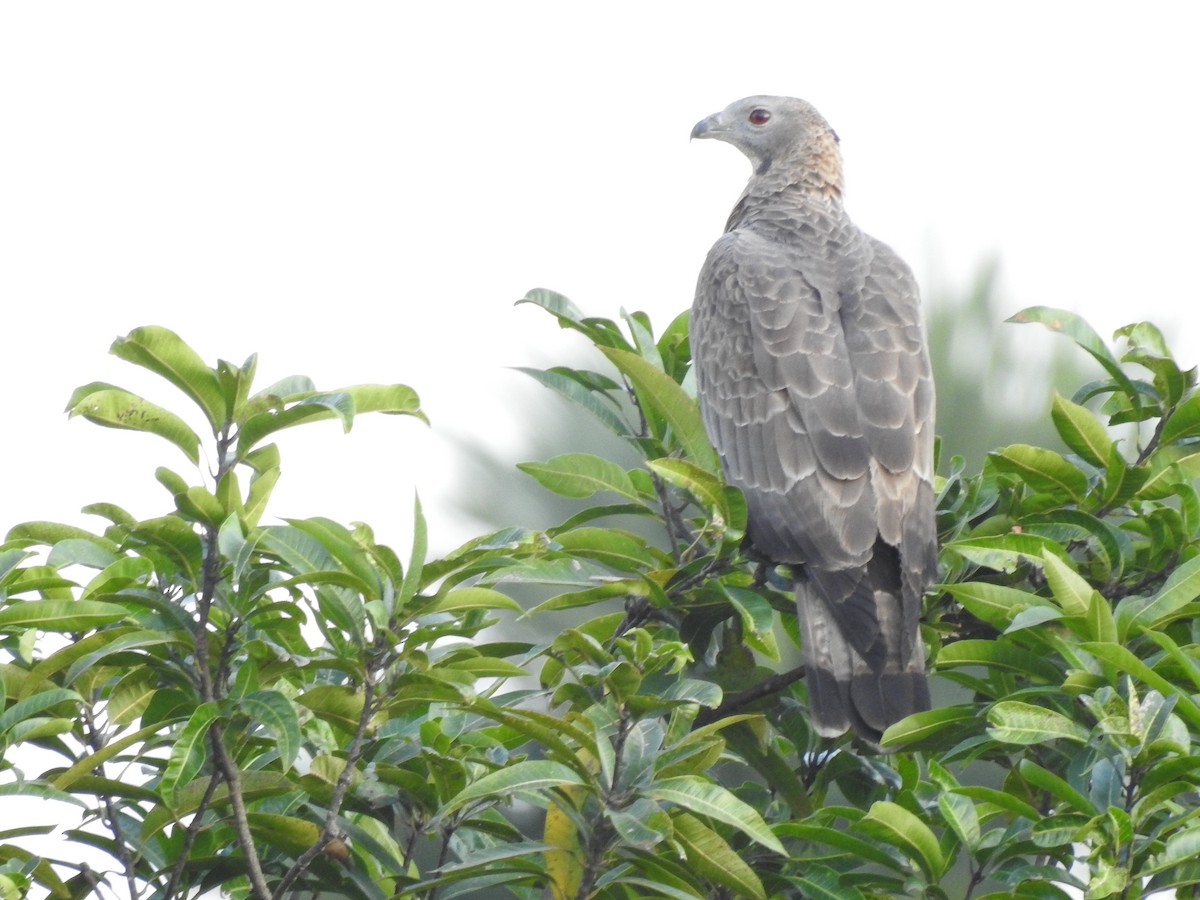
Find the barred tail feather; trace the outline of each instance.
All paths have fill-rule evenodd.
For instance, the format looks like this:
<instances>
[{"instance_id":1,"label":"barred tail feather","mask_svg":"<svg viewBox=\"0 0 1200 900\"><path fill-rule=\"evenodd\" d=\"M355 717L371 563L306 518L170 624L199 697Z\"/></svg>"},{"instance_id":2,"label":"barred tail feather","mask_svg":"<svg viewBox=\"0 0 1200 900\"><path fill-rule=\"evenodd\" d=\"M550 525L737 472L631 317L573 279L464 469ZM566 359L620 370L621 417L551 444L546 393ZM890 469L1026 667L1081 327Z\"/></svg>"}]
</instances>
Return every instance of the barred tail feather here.
<instances>
[{"instance_id":1,"label":"barred tail feather","mask_svg":"<svg viewBox=\"0 0 1200 900\"><path fill-rule=\"evenodd\" d=\"M885 729L911 713L930 709L930 698L924 668L924 655L920 641L907 634L902 622L899 599L885 590L874 591L878 619L886 650L876 668L872 667L857 650L811 582L800 580L795 587L812 722L816 732L823 737L838 737L852 728L858 736L876 748Z\"/></svg>"}]
</instances>

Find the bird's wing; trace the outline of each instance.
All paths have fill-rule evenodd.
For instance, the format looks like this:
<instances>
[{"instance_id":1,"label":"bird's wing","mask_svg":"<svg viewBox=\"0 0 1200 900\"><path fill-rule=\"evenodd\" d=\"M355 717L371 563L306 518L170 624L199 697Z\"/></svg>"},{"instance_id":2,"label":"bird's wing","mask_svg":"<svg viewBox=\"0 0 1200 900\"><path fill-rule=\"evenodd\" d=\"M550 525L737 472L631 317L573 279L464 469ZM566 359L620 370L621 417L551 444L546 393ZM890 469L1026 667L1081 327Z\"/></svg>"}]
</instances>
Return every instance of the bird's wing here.
<instances>
[{"instance_id":1,"label":"bird's wing","mask_svg":"<svg viewBox=\"0 0 1200 900\"><path fill-rule=\"evenodd\" d=\"M860 420L872 459L872 484L880 538L897 549L904 587L901 612L907 633L915 634L923 591L936 574L936 533L933 492L934 389L915 279L905 263L888 247L872 238L870 266L855 298L844 298L841 314L854 375Z\"/></svg>"},{"instance_id":2,"label":"bird's wing","mask_svg":"<svg viewBox=\"0 0 1200 900\"><path fill-rule=\"evenodd\" d=\"M829 710L822 731L837 734L851 723L862 733L875 734L913 708L928 705L918 631L921 592L932 575L933 536L931 478L932 390L914 283L905 265L886 248L866 239L856 245L848 266L846 252L825 259L802 256L798 248L735 230L716 243L700 276L692 323L693 355L706 426L731 479L748 497L751 542L771 560L804 564L806 627L814 711Z\"/></svg>"},{"instance_id":3,"label":"bird's wing","mask_svg":"<svg viewBox=\"0 0 1200 900\"><path fill-rule=\"evenodd\" d=\"M751 512L752 541L763 554L778 562L803 563L831 570L866 564L876 536L875 511L870 489L871 449L860 421L854 369L834 298L811 283L793 249L737 230L722 237L712 249L699 280L690 327L698 390L707 430L722 459L730 480L744 490Z\"/></svg>"}]
</instances>

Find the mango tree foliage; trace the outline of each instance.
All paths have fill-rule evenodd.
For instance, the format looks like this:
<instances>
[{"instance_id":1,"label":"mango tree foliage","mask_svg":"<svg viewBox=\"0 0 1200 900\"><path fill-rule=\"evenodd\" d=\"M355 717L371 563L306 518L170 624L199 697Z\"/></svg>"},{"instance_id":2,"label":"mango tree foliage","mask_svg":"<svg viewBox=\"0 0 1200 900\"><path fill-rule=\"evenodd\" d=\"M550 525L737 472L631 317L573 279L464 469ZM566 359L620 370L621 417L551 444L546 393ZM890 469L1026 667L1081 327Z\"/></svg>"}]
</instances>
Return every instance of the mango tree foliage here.
<instances>
[{"instance_id":1,"label":"mango tree foliage","mask_svg":"<svg viewBox=\"0 0 1200 900\"><path fill-rule=\"evenodd\" d=\"M514 523L434 559L418 502L413 512L413 546L397 554L367 527L320 518L273 520L267 507L280 470L276 431L331 418L349 430L356 415L375 411L423 419L416 394L404 385L363 385L323 392L301 375L255 391L255 363L207 365L172 331L141 327L113 345L116 356L160 376L180 392L178 409L165 409L113 384L89 383L71 397L68 414L165 440L163 515L140 521L110 501L84 508L107 523L92 531L46 521L15 525L0 548L0 742L39 748L40 770L20 772L7 751L0 759L0 792L62 800L80 811L58 854L32 855L21 839L54 831L54 819L0 826L0 896L238 896L607 898L1136 897L1160 888L1196 895L1200 838L1200 499L1200 394L1151 324L1119 330L1120 356L1074 314L1035 307L1015 317L1065 334L1100 365L1101 377L1054 401L1050 416L1063 445L1055 450L1012 440L970 475L960 460L943 460L937 485L942 581L927 597L924 630L935 680L935 707L889 729L886 756L809 729L788 569L768 565L745 546L746 504L723 480L693 399L685 315L657 335L645 314L590 319L560 295L538 289L524 299L596 345L595 368L524 369L626 443L635 466L579 451L521 464L531 491L547 490L578 503L568 520L540 531ZM543 642L520 640L526 622L552 615L557 625ZM104 867L81 865L73 843L105 857Z\"/></svg>"}]
</instances>

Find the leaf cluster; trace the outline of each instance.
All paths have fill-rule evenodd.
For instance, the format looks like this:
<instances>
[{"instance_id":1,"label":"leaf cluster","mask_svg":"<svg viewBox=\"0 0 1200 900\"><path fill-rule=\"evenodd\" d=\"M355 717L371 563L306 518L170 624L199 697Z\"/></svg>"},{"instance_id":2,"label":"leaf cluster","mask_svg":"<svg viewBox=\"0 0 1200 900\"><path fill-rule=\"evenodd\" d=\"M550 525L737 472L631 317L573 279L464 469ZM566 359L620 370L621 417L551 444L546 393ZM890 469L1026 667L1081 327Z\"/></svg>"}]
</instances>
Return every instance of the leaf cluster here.
<instances>
[{"instance_id":1,"label":"leaf cluster","mask_svg":"<svg viewBox=\"0 0 1200 900\"><path fill-rule=\"evenodd\" d=\"M523 371L587 412L633 452L632 468L586 452L521 464L531 485L579 502L567 520L543 531L510 526L432 558L419 502L404 560L364 525L266 516L280 468L276 431L333 417L348 430L356 414L379 411L423 419L415 393L404 385L365 385L323 392L300 376L254 392L254 363L206 365L176 334L143 327L116 342L112 352L173 384L203 428L112 384L87 384L70 399L69 414L166 439L195 467L188 477L161 467L155 477L168 492L163 515L139 521L112 502L86 508L108 524L95 531L41 521L15 526L0 547L0 742L39 748L52 765L26 774L2 754L0 791L62 800L80 811L65 837L109 860L102 868L22 850L21 838L51 830L55 823L28 823L0 832L0 894L81 898L94 892L143 897L195 896L210 890L262 900L301 891L356 898L490 896L574 898L837 897L1132 897L1161 888L1196 894L1200 765L1200 503L1194 485L1200 452L1200 406L1194 370L1180 369L1156 328L1144 323L1119 330L1120 357L1075 315L1036 307L1016 317L1064 333L1100 364L1102 376L1052 404L1061 450L1014 443L994 451L976 474L950 459L937 480L942 582L927 596L924 623L937 707L892 726L884 756L849 739L821 740L809 728L789 572L756 557L745 541L746 503L723 479L692 394L686 315L656 336L646 315L622 313L620 322L583 316L565 297L538 289L524 299L596 346L598 367ZM539 643L516 639L524 616L567 623ZM534 586L541 599L526 610L513 599Z\"/></svg>"}]
</instances>

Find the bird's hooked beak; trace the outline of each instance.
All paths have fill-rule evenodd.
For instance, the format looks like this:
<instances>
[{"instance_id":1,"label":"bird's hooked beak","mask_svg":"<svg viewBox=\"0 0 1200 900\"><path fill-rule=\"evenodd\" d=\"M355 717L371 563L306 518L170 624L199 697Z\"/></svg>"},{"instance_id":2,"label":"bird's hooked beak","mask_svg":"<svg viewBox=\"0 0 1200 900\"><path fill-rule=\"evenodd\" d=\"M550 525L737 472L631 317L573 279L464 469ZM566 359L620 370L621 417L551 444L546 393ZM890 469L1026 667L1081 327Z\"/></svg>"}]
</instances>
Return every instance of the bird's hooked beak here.
<instances>
[{"instance_id":1,"label":"bird's hooked beak","mask_svg":"<svg viewBox=\"0 0 1200 900\"><path fill-rule=\"evenodd\" d=\"M720 138L729 130L722 117L722 113L715 113L697 123L692 130L690 135L690 139Z\"/></svg>"}]
</instances>

